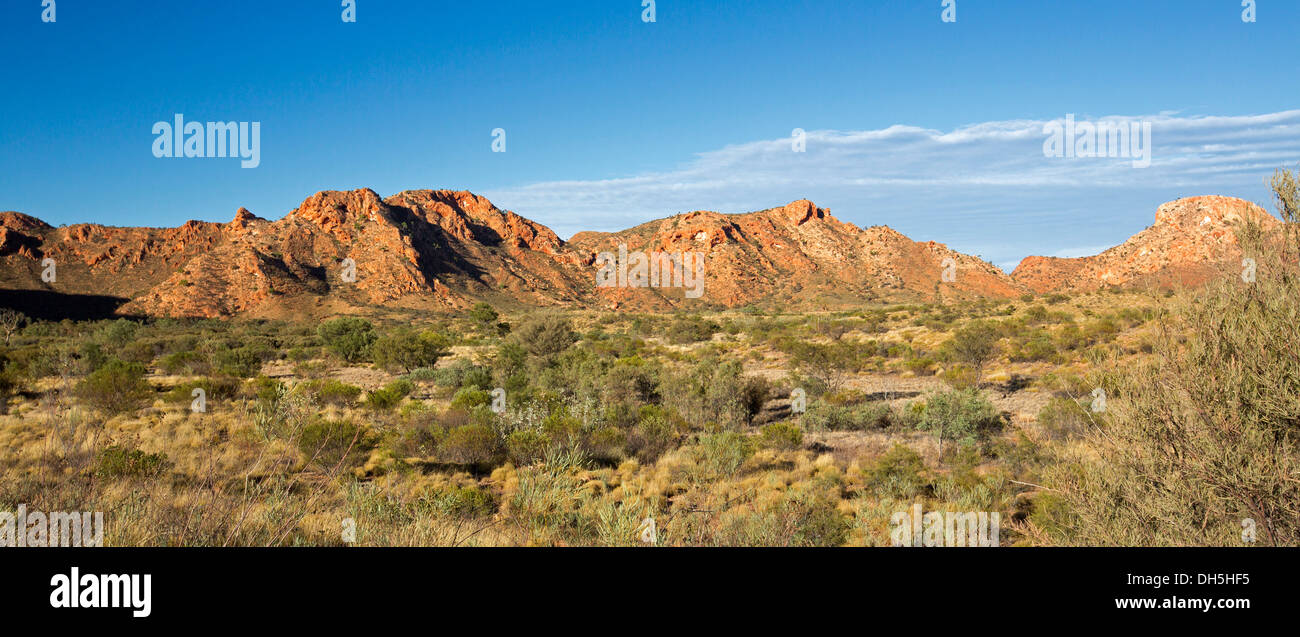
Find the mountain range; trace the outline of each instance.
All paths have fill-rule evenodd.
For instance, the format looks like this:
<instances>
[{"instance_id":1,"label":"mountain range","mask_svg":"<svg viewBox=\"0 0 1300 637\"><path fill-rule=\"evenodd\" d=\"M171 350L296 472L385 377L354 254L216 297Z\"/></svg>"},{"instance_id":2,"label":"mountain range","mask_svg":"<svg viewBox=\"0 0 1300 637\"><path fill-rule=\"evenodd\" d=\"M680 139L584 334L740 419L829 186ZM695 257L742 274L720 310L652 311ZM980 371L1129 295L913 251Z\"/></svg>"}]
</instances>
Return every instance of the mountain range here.
<instances>
[{"instance_id":1,"label":"mountain range","mask_svg":"<svg viewBox=\"0 0 1300 637\"><path fill-rule=\"evenodd\" d=\"M1010 275L985 261L934 242L916 242L886 226L858 227L805 200L742 215L695 210L616 232L581 232L565 242L550 229L466 191L414 190L383 198L370 189L317 192L280 220L269 221L240 208L229 223L190 221L176 228L108 227L90 223L56 227L20 212L0 212L0 305L16 306L35 316L79 316L96 307L109 314L178 317L312 318L337 314L456 310L484 301L506 308L555 306L644 311L731 308L752 305L810 309L844 307L871 301L935 300L1017 297L1024 294L1089 291L1112 287L1164 287L1199 284L1223 269L1240 266L1241 253L1234 227L1249 220L1268 228L1281 223L1258 206L1240 199L1218 196L1188 197L1159 206L1153 225L1100 255L1078 258L1026 257ZM597 287L597 274L605 254L618 254L622 245L628 253L704 254L703 296L692 299L679 287Z\"/></svg>"}]
</instances>

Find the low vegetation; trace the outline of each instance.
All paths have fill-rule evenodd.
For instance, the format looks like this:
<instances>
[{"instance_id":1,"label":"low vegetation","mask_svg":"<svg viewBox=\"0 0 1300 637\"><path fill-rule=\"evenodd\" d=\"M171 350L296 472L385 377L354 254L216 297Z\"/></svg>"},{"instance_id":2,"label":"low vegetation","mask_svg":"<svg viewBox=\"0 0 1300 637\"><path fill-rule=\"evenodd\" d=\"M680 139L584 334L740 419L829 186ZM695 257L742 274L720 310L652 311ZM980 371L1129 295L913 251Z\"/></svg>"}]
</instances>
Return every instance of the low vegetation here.
<instances>
[{"instance_id":1,"label":"low vegetation","mask_svg":"<svg viewBox=\"0 0 1300 637\"><path fill-rule=\"evenodd\" d=\"M249 320L42 321L0 313L0 509L105 511L108 545L638 545L651 517L661 545L863 546L888 544L890 515L919 503L927 511L1000 512L1005 545L1101 544L1182 545L1300 544L1300 363L1288 353L1300 350L1300 248L1294 175L1283 172L1274 182L1287 233L1280 238L1242 230L1243 245L1259 258L1257 282L1231 277L1178 295L1130 290L964 303L873 304L853 311L789 314L770 308L658 315L588 311L513 311L481 303L462 313L413 320L343 317L309 325Z\"/></svg>"}]
</instances>

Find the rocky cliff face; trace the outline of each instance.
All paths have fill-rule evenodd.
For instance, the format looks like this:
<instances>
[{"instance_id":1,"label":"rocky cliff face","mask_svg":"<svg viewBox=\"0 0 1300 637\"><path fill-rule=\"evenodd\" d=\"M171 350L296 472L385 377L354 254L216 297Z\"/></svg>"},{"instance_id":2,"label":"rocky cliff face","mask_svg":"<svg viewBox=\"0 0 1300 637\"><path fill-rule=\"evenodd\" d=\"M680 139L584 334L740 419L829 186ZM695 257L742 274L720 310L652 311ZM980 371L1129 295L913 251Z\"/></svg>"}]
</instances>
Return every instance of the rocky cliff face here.
<instances>
[{"instance_id":1,"label":"rocky cliff face","mask_svg":"<svg viewBox=\"0 0 1300 637\"><path fill-rule=\"evenodd\" d=\"M1201 284L1225 269L1239 268L1243 256L1236 232L1239 223L1256 223L1265 231L1278 228L1280 222L1255 204L1236 198L1217 196L1201 196L1181 199L1159 206L1153 225L1131 237L1122 244L1095 256L1076 258L1028 257L1011 273L1014 280L1037 292L1087 291L1116 286L1170 287Z\"/></svg>"},{"instance_id":2,"label":"rocky cliff face","mask_svg":"<svg viewBox=\"0 0 1300 637\"><path fill-rule=\"evenodd\" d=\"M805 200L753 213L689 212L613 233L582 232L565 242L549 229L466 191L414 190L383 198L370 189L317 192L279 221L261 219L242 207L228 224L191 221L177 228L115 228L89 224L54 228L35 218L15 212L0 213L0 288L85 295L107 295L127 300L118 313L159 316L304 318L340 313L460 309L480 300L503 306L565 306L610 309L718 308L770 303L805 309L849 306L872 300L919 300L1017 296L1029 290L1047 292L1155 282L1196 283L1213 273L1215 265L1240 258L1233 225L1246 219L1268 226L1279 223L1255 205L1228 197L1196 197L1162 205L1153 226L1101 255L1079 259L1027 258L1010 277L988 263L935 242L915 242L885 226L860 228ZM696 299L681 279L664 287L597 286L603 255L674 255L692 268L697 253L705 264ZM41 279L47 258L57 265L55 281Z\"/></svg>"},{"instance_id":3,"label":"rocky cliff face","mask_svg":"<svg viewBox=\"0 0 1300 637\"><path fill-rule=\"evenodd\" d=\"M629 251L676 254L697 252L704 255L705 269L704 287L706 300L729 307L773 301L800 307L833 306L900 296L1011 296L1023 290L994 266L936 243L917 243L884 226L864 229L839 220L810 201L800 200L782 207L746 214L723 214L697 210L615 233L582 232L571 239L568 245L582 254L585 262L594 262L600 252L610 252L625 244ZM631 306L643 308L690 303L682 290L672 288L643 290L616 288L597 290L604 304L614 307ZM943 280L945 265L951 265L952 281Z\"/></svg>"}]
</instances>

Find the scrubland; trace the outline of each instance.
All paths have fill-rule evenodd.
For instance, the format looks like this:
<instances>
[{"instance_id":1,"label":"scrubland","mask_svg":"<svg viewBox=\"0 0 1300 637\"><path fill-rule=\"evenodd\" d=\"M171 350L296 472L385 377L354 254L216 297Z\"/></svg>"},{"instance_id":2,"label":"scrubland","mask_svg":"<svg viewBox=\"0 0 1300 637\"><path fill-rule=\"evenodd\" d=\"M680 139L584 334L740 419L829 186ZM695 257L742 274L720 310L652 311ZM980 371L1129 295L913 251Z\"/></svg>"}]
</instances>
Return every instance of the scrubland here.
<instances>
[{"instance_id":1,"label":"scrubland","mask_svg":"<svg viewBox=\"0 0 1300 637\"><path fill-rule=\"evenodd\" d=\"M891 515L920 502L925 511L1000 512L1002 545L1243 545L1247 525L1256 544L1300 545L1300 362L1295 180L1286 172L1275 183L1285 236L1240 235L1261 258L1254 282L1231 275L1202 288L1173 291L1118 290L960 303L871 304L855 310L809 313L772 307L701 313L635 314L588 310L475 308L393 324L348 316L314 324L235 320L26 321L9 314L0 377L0 510L103 511L107 545L643 545L643 521L654 518L657 544L677 546L888 546Z\"/></svg>"}]
</instances>

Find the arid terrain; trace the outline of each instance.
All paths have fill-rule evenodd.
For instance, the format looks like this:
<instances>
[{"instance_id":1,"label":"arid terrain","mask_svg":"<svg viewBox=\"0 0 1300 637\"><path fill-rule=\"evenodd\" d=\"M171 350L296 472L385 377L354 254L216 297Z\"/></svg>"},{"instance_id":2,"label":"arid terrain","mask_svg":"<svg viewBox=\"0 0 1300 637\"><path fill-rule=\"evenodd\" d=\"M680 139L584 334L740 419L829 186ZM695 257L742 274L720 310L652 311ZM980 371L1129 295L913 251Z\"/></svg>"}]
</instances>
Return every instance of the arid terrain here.
<instances>
[{"instance_id":1,"label":"arid terrain","mask_svg":"<svg viewBox=\"0 0 1300 637\"><path fill-rule=\"evenodd\" d=\"M748 214L686 213L613 233L582 232L565 242L549 229L467 192L420 190L382 198L371 190L317 193L276 222L240 209L226 225L191 221L178 228L52 227L24 213L0 213L1 328L0 509L103 510L108 545L889 545L891 516L920 503L926 511L997 512L1003 545L1100 544L1240 545L1245 518L1267 544L1299 543L1295 420L1300 411L1296 351L1295 175L1282 171L1273 179L1281 220L1246 200L1196 196L1159 206L1152 226L1100 255L1074 259L1027 257L1012 274L935 242L918 243L884 226L859 228L806 200ZM691 299L678 287L596 286L600 254L626 251L703 254L703 296Z\"/></svg>"}]
</instances>

